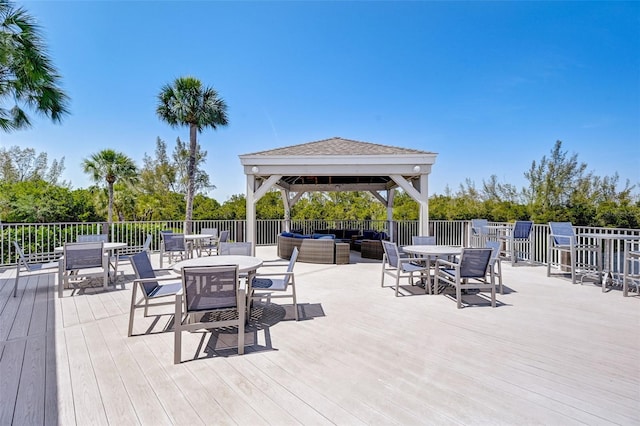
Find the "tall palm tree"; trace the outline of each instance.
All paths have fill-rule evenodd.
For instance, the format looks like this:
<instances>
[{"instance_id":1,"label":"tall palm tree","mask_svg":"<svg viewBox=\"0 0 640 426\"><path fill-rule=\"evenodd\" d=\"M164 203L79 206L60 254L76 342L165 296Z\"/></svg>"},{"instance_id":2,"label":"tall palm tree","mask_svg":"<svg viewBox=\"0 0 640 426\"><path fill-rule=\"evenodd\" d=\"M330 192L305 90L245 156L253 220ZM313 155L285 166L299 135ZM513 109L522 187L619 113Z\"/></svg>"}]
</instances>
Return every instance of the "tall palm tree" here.
<instances>
[{"instance_id":1,"label":"tall palm tree","mask_svg":"<svg viewBox=\"0 0 640 426\"><path fill-rule=\"evenodd\" d=\"M5 0L0 0L0 129L6 132L30 127L31 123L23 107L28 107L58 123L67 112L68 97L59 86L60 76L47 55L46 48L41 36L39 27L31 16L22 8L15 8L12 2Z\"/></svg>"},{"instance_id":2,"label":"tall palm tree","mask_svg":"<svg viewBox=\"0 0 640 426\"><path fill-rule=\"evenodd\" d=\"M89 174L94 182L99 185L105 181L108 189L108 222L112 223L113 211L114 191L113 189L115 182L119 180L123 182L132 182L136 180L138 175L136 166L133 160L124 154L115 151L111 149L106 149L92 155L83 161L83 166L84 172Z\"/></svg>"},{"instance_id":3,"label":"tall palm tree","mask_svg":"<svg viewBox=\"0 0 640 426\"><path fill-rule=\"evenodd\" d=\"M185 233L190 233L193 210L193 201L195 193L195 175L197 155L197 134L205 128L210 127L215 130L219 126L224 126L228 124L228 120L226 111L227 107L223 99L219 97L217 91L210 87L204 87L198 79L191 77L182 77L176 79L173 83L163 86L158 97L157 116L173 127L188 126L190 133L190 143L187 170L188 179L186 201L185 223L184 227Z\"/></svg>"}]
</instances>

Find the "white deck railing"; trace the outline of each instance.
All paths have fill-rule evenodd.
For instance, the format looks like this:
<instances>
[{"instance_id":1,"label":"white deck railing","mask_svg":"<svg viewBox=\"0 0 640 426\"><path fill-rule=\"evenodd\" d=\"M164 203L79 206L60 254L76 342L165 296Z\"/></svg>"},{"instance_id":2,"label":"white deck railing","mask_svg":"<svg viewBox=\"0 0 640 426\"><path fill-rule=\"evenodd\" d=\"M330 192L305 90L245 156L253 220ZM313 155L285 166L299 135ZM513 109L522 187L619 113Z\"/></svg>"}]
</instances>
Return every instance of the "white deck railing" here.
<instances>
[{"instance_id":1,"label":"white deck railing","mask_svg":"<svg viewBox=\"0 0 640 426\"><path fill-rule=\"evenodd\" d=\"M147 221L143 222L117 222L110 224L98 222L84 223L32 223L26 224L0 223L0 266L15 265L16 255L12 241L17 241L26 253L53 254L54 248L70 241L75 241L78 235L85 234L108 233L111 241L127 242L129 246L142 246L147 234L151 234L153 238L151 248L152 252L159 250L159 230L172 229L180 233L183 228L183 221ZM309 234L316 229L371 229L387 232L400 245L411 244L411 236L418 235L419 221L406 221L340 220L291 220L289 229L296 229ZM438 244L469 246L471 232L470 221L442 221L436 220L429 223L430 234L435 235ZM201 228L216 228L220 231L229 230L229 240L244 241L246 232L246 220L203 220L193 222L193 232L198 233ZM285 229L286 222L282 220L257 220L257 245L276 245L277 235ZM534 240L533 261L540 264L546 264L549 228L547 224L535 224L533 230ZM640 229L604 228L575 226L576 233L603 233L617 235L632 235L640 238ZM608 261L614 271L621 270L624 241L613 239ZM585 239L584 243L598 243Z\"/></svg>"}]
</instances>

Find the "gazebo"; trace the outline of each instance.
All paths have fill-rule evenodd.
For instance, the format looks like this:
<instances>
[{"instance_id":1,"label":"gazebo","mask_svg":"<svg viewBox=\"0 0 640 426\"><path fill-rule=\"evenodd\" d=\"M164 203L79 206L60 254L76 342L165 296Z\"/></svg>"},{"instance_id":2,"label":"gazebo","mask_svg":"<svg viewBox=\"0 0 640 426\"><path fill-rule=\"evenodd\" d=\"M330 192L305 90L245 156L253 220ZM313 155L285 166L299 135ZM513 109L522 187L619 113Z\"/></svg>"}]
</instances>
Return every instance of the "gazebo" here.
<instances>
[{"instance_id":1,"label":"gazebo","mask_svg":"<svg viewBox=\"0 0 640 426\"><path fill-rule=\"evenodd\" d=\"M368 191L387 207L387 220L392 221L393 196L395 188L400 187L419 204L419 228L421 235L428 235L428 176L438 154L431 152L352 140L337 137L328 139L242 155L239 156L247 181L246 207L247 241L256 242L256 202L274 187L280 190L284 206L285 222L289 224L291 207L297 202L304 193L315 191L325 192L336 191Z\"/></svg>"}]
</instances>

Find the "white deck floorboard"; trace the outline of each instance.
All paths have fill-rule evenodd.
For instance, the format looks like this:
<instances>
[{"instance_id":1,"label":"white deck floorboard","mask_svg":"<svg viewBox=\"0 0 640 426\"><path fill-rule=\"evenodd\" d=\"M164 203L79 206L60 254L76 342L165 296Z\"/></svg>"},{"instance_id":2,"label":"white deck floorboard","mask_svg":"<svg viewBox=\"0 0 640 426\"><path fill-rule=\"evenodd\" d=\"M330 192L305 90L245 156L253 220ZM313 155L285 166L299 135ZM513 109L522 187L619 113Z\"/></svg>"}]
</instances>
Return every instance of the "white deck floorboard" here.
<instances>
[{"instance_id":1,"label":"white deck floorboard","mask_svg":"<svg viewBox=\"0 0 640 426\"><path fill-rule=\"evenodd\" d=\"M503 264L505 295L497 294L498 308L492 309L483 294L464 297L475 305L458 310L454 299L444 295L425 295L420 288L403 285L403 297L395 298L393 288L380 286L380 261L362 260L354 252L352 265L319 265L298 263L295 268L301 322L293 321L293 309L286 298L267 308L269 325L246 335L246 354L238 357L233 334L183 333L183 364L173 365L172 305L152 308L147 319L137 312L133 337L127 337L132 271L130 264L120 265L124 272L108 292L89 288L58 300L54 273L25 275L20 281L17 298L12 297L15 270L0 270L0 425L18 424L109 425L137 424L306 425L538 424L551 425L592 424L640 425L640 295L624 298L618 287L604 293L594 283L572 284L568 278L546 277L546 267ZM275 257L275 247L258 247L257 255L272 264L286 265Z\"/></svg>"}]
</instances>

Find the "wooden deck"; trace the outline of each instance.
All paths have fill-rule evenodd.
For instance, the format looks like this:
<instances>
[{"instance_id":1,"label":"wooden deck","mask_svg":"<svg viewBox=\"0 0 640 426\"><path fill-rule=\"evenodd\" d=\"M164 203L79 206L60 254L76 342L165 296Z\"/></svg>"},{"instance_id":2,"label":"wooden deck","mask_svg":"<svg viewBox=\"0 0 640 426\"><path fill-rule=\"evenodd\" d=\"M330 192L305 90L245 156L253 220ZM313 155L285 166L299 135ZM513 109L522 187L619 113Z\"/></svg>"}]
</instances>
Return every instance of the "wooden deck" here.
<instances>
[{"instance_id":1,"label":"wooden deck","mask_svg":"<svg viewBox=\"0 0 640 426\"><path fill-rule=\"evenodd\" d=\"M296 264L301 321L293 322L291 306L264 305L261 328L246 335L253 344L242 357L223 347L234 342L233 335L185 334L182 356L202 358L174 366L170 306L151 311L168 315L135 318L137 337L126 337L131 282L106 292L98 291L57 299L54 286L55 274L35 275L22 279L17 298L11 297L15 270L0 271L0 425L46 424L81 425L239 424L243 425L328 424L540 424L551 425L592 424L640 425L640 296L624 298L617 288L603 294L596 284L572 285L567 278L545 278L545 267L503 265L506 294L498 296L499 306L494 309L477 295L468 295L466 301L480 301L479 305L457 310L455 301L443 295L426 296L417 288L407 289L417 294L395 298L392 290L380 287L380 263L368 261L345 265ZM275 260L275 247L258 247L258 257Z\"/></svg>"}]
</instances>

